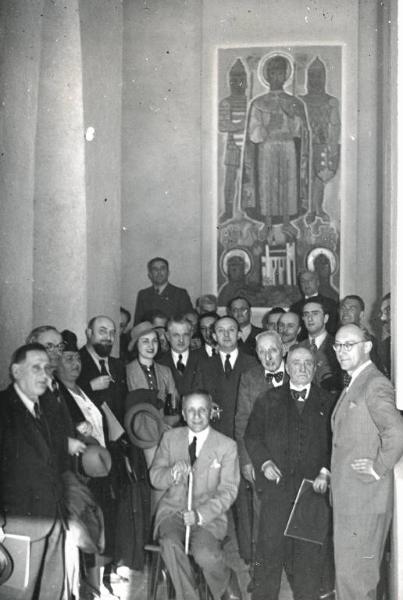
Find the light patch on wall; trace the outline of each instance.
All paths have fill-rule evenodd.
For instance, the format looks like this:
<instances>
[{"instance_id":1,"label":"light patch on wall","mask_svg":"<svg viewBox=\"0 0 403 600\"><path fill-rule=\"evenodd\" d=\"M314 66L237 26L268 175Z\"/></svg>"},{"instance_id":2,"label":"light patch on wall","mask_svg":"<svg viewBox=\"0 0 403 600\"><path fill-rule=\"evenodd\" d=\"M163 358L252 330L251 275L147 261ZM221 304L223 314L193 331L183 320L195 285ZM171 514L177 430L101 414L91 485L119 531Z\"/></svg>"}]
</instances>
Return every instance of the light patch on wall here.
<instances>
[{"instance_id":1,"label":"light patch on wall","mask_svg":"<svg viewBox=\"0 0 403 600\"><path fill-rule=\"evenodd\" d=\"M94 127L91 126L87 128L85 132L85 137L86 141L93 141L95 137L95 131Z\"/></svg>"}]
</instances>

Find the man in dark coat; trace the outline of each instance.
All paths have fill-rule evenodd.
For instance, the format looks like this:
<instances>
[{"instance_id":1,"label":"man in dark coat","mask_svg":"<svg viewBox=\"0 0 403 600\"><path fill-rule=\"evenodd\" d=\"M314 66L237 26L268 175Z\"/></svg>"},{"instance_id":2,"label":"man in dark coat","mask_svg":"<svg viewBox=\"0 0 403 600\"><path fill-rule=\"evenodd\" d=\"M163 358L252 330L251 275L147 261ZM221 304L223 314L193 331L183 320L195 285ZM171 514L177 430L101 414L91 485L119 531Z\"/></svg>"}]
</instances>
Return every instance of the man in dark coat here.
<instances>
[{"instance_id":1,"label":"man in dark coat","mask_svg":"<svg viewBox=\"0 0 403 600\"><path fill-rule=\"evenodd\" d=\"M67 437L63 434L58 407L53 398L46 395L49 376L49 359L44 347L35 342L21 347L13 354L10 370L13 382L1 395L0 402L0 539L3 529L5 533L25 535L30 537L29 577L27 586L18 598L22 600L37 598L44 600L61 600L64 592L65 566L64 561L63 492L62 475L68 468ZM10 600L14 598L10 590L3 592L0 586L0 598Z\"/></svg>"},{"instance_id":2,"label":"man in dark coat","mask_svg":"<svg viewBox=\"0 0 403 600\"><path fill-rule=\"evenodd\" d=\"M180 396L186 395L198 387L197 380L197 368L200 359L194 351L190 351L191 331L191 325L185 318L171 318L167 325L167 336L170 346L170 351L161 356L158 362L170 368L175 382L175 386Z\"/></svg>"},{"instance_id":3,"label":"man in dark coat","mask_svg":"<svg viewBox=\"0 0 403 600\"><path fill-rule=\"evenodd\" d=\"M118 359L110 356L116 334L116 328L113 320L106 316L101 315L92 318L89 322L86 332L87 344L80 349L80 354L82 369L77 383L99 408L105 403L114 414L117 419L122 422L124 411L124 402L127 392L124 364Z\"/></svg>"},{"instance_id":4,"label":"man in dark coat","mask_svg":"<svg viewBox=\"0 0 403 600\"><path fill-rule=\"evenodd\" d=\"M251 304L245 297L239 296L230 300L227 306L227 314L236 319L239 325L240 333L238 344L242 351L253 356L256 354L256 337L263 329L254 326L251 322Z\"/></svg>"},{"instance_id":5,"label":"man in dark coat","mask_svg":"<svg viewBox=\"0 0 403 600\"><path fill-rule=\"evenodd\" d=\"M302 271L299 275L299 284L303 297L290 307L290 311L297 313L302 319L303 306L308 301L318 301L323 304L329 317L327 329L330 334L334 335L338 326L338 307L337 302L333 299L324 296L318 293L319 285L319 277L316 271L308 271ZM298 339L303 341L307 336L307 331L303 322Z\"/></svg>"},{"instance_id":6,"label":"man in dark coat","mask_svg":"<svg viewBox=\"0 0 403 600\"><path fill-rule=\"evenodd\" d=\"M261 497L261 505L255 574L255 587L252 593L253 600L278 600L283 567L284 566L296 600L311 600L319 597L323 557L320 544L285 538L284 532L294 501L303 478L314 480L313 487L317 493L326 493L329 480L330 442L329 424L332 402L329 394L312 383L315 367L315 358L310 350L298 345L289 350L286 367L290 377L290 384L266 392L256 400L245 434L245 443L256 473L256 485Z\"/></svg>"},{"instance_id":7,"label":"man in dark coat","mask_svg":"<svg viewBox=\"0 0 403 600\"><path fill-rule=\"evenodd\" d=\"M182 315L192 310L192 306L187 290L173 285L168 282L169 272L169 263L165 258L159 257L155 257L148 262L147 266L148 272L148 276L152 283L151 287L143 289L138 292L134 318L134 325L144 320L149 319L149 313L153 311L159 311L165 314L167 318Z\"/></svg>"}]
</instances>

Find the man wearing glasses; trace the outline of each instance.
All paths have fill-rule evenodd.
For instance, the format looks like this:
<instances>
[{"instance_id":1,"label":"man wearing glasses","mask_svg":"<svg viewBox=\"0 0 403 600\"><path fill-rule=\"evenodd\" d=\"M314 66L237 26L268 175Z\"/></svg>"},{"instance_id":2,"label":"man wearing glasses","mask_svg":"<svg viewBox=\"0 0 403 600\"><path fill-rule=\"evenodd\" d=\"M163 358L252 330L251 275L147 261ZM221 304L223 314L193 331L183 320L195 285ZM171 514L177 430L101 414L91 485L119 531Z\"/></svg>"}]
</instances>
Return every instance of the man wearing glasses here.
<instances>
[{"instance_id":1,"label":"man wearing glasses","mask_svg":"<svg viewBox=\"0 0 403 600\"><path fill-rule=\"evenodd\" d=\"M392 516L393 486L393 468L403 452L403 419L395 406L394 393L391 383L375 366L370 359L372 344L366 333L356 325L350 324L340 328L336 335L334 347L341 368L346 372L345 385L332 416L333 444L331 466L331 488L333 501L336 584L337 597L346 600L357 600L376 597L376 589L379 578L379 570L385 543Z\"/></svg>"}]
</instances>

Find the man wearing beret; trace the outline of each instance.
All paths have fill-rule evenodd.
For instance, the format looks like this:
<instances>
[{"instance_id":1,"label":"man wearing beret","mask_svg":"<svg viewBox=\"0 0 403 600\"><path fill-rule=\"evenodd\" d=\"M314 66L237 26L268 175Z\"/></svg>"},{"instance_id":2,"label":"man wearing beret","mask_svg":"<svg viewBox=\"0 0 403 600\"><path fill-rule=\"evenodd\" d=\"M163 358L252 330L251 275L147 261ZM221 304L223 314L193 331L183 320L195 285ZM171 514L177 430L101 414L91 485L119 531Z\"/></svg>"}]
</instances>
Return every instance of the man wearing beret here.
<instances>
[{"instance_id":1,"label":"man wearing beret","mask_svg":"<svg viewBox=\"0 0 403 600\"><path fill-rule=\"evenodd\" d=\"M164 434L150 470L150 481L156 489L165 491L157 508L155 526L160 542L163 557L175 587L176 597L182 600L198 600L199 596L190 564L185 549L186 528L190 531L190 552L202 569L214 600L220 600L227 593L226 589L230 578L230 570L225 564L221 543L227 532L227 518L226 513L235 500L239 482L239 469L236 442L211 428L209 424L212 402L210 395L203 391L194 391L183 398L183 416L188 426L172 429Z\"/></svg>"},{"instance_id":2,"label":"man wearing beret","mask_svg":"<svg viewBox=\"0 0 403 600\"><path fill-rule=\"evenodd\" d=\"M301 483L304 478L313 480L313 490L323 495L327 490L329 480L330 448L329 422L332 403L330 394L312 383L315 370L315 359L311 350L299 344L291 348L288 353L286 367L290 380L287 384L264 392L255 402L245 434L246 447L253 464L256 477L256 485L261 501L255 572L255 587L252 593L252 600L278 600L283 567L288 577L296 600L311 600L319 598L324 554L319 544L285 537L284 531Z\"/></svg>"}]
</instances>

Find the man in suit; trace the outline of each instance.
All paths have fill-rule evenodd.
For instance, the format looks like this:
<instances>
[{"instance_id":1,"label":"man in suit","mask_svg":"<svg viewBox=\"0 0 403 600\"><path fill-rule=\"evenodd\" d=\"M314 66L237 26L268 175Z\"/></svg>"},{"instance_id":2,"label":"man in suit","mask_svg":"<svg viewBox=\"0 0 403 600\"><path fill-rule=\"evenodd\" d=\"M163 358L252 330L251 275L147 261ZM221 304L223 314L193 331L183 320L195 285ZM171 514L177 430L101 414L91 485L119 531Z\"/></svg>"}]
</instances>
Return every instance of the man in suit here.
<instances>
[{"instance_id":1,"label":"man in suit","mask_svg":"<svg viewBox=\"0 0 403 600\"><path fill-rule=\"evenodd\" d=\"M235 419L235 438L238 444L241 473L246 480L250 482L255 481L255 476L252 463L245 446L244 437L249 418L256 400L260 395L270 389L282 386L288 379L283 358L284 348L280 335L274 331L264 331L256 337L257 355L260 362L241 374L239 386Z\"/></svg>"},{"instance_id":2,"label":"man in suit","mask_svg":"<svg viewBox=\"0 0 403 600\"><path fill-rule=\"evenodd\" d=\"M337 333L334 346L342 369L347 372L346 385L332 414L333 445L331 466L332 480L331 485L334 521L334 539L336 574L336 597L346 600L375 599L379 573L385 542L391 521L393 498L393 468L403 453L403 420L395 405L394 393L391 383L370 361L371 342L361 328L352 324L340 328Z\"/></svg>"},{"instance_id":3,"label":"man in suit","mask_svg":"<svg viewBox=\"0 0 403 600\"><path fill-rule=\"evenodd\" d=\"M80 354L82 369L77 383L99 408L105 403L121 423L124 412L124 402L127 392L124 364L118 359L110 356L116 334L116 327L111 317L100 315L90 319L86 330L87 344L80 349Z\"/></svg>"},{"instance_id":4,"label":"man in suit","mask_svg":"<svg viewBox=\"0 0 403 600\"><path fill-rule=\"evenodd\" d=\"M245 434L245 443L256 473L256 486L260 494L261 504L255 573L255 586L252 593L252 600L278 600L282 571L284 566L295 598L299 600L313 600L319 597L321 578L322 554L320 545L285 537L284 532L294 501L303 478L314 480L314 491L324 494L328 488L330 451L329 421L332 402L328 393L312 383L315 367L315 359L310 349L297 345L289 350L286 366L290 379L289 384L268 391L256 400Z\"/></svg>"},{"instance_id":5,"label":"man in suit","mask_svg":"<svg viewBox=\"0 0 403 600\"><path fill-rule=\"evenodd\" d=\"M312 301L310 300L303 305L303 320L308 334L308 338L300 343L304 346L311 349L315 355L316 367L314 378L315 383L333 394L337 397L343 386L341 369L336 357L333 347L334 338L328 332L326 328L329 318L329 316L323 303L317 300Z\"/></svg>"},{"instance_id":6,"label":"man in suit","mask_svg":"<svg viewBox=\"0 0 403 600\"><path fill-rule=\"evenodd\" d=\"M60 425L59 412L53 398L45 394L48 385L50 362L44 347L35 342L18 348L12 357L10 371L13 382L1 395L0 402L0 540L4 529L4 533L26 535L31 538L29 563L29 578L27 587L18 596L19 600L31 600L36 597L45 600L62 600L64 589L65 567L64 563L63 492L62 473L68 469L67 439ZM4 596L0 586L0 598L11 600L15 597L9 589Z\"/></svg>"},{"instance_id":7,"label":"man in suit","mask_svg":"<svg viewBox=\"0 0 403 600\"><path fill-rule=\"evenodd\" d=\"M321 302L324 306L327 314L329 315L327 328L330 334L334 335L337 329L338 323L338 306L336 301L331 298L326 297L318 293L319 285L319 277L316 271L305 270L299 274L299 284L303 297L291 306L289 311L296 312L302 318L302 314L304 305L308 300ZM304 340L307 336L307 331L303 322L298 340Z\"/></svg>"},{"instance_id":8,"label":"man in suit","mask_svg":"<svg viewBox=\"0 0 403 600\"><path fill-rule=\"evenodd\" d=\"M239 479L239 467L235 443L209 426L212 403L211 397L205 392L197 391L185 396L183 404L183 416L188 426L169 430L164 434L150 470L150 479L154 488L166 491L161 499L156 512L155 527L159 537L163 557L175 587L176 597L185 600L198 600L199 596L189 561L184 549L185 531L190 527L190 550L197 564L201 566L214 600L220 600L226 592L230 574L224 560L221 544L227 529L226 513L236 498ZM190 471L193 476L191 496L192 500L190 511L188 505Z\"/></svg>"},{"instance_id":9,"label":"man in suit","mask_svg":"<svg viewBox=\"0 0 403 600\"><path fill-rule=\"evenodd\" d=\"M377 348L378 346L376 338L364 327L364 321L365 305L364 301L360 296L351 294L352 295L346 295L340 302L339 310L340 324L341 326L350 324L354 324L365 330L366 334L372 343L372 347L370 355L370 358L379 370L387 375L386 369L379 355Z\"/></svg>"},{"instance_id":10,"label":"man in suit","mask_svg":"<svg viewBox=\"0 0 403 600\"><path fill-rule=\"evenodd\" d=\"M232 317L238 322L240 331L238 343L240 349L244 352L253 356L255 356L256 344L256 336L263 330L251 324L251 303L244 297L239 296L230 300L227 306L227 314Z\"/></svg>"},{"instance_id":11,"label":"man in suit","mask_svg":"<svg viewBox=\"0 0 403 600\"><path fill-rule=\"evenodd\" d=\"M256 400L261 394L274 387L278 387L288 381L283 356L284 350L282 342L278 333L274 331L264 331L256 337L257 355L260 362L241 374L239 386L235 419L235 439L238 445L241 473L242 475L239 494L235 507L237 514L238 537L241 556L248 561L253 560L252 540L255 536L259 509L256 495L254 491L255 474L251 460L245 446L244 437L249 418Z\"/></svg>"},{"instance_id":12,"label":"man in suit","mask_svg":"<svg viewBox=\"0 0 403 600\"><path fill-rule=\"evenodd\" d=\"M238 347L239 325L233 317L225 316L218 319L214 325L213 337L217 343L218 353L207 360L199 363L199 384L211 394L213 400L221 410L221 417L213 423L214 428L229 437L234 438L236 403L240 378L243 372L256 365L256 359L251 356L240 351Z\"/></svg>"},{"instance_id":13,"label":"man in suit","mask_svg":"<svg viewBox=\"0 0 403 600\"><path fill-rule=\"evenodd\" d=\"M149 311L161 311L169 318L173 316L183 315L187 312L192 311L192 305L188 293L185 289L174 286L168 282L169 274L169 263L165 258L159 257L155 257L148 262L147 266L148 272L148 276L152 284L149 288L142 289L138 293L135 311L134 320L135 325L144 320L147 320Z\"/></svg>"},{"instance_id":14,"label":"man in suit","mask_svg":"<svg viewBox=\"0 0 403 600\"><path fill-rule=\"evenodd\" d=\"M284 347L285 356L290 348L290 347L297 343L297 339L300 333L301 329L301 321L300 317L296 312L289 311L280 315L277 325L277 330L281 337Z\"/></svg>"},{"instance_id":15,"label":"man in suit","mask_svg":"<svg viewBox=\"0 0 403 600\"><path fill-rule=\"evenodd\" d=\"M160 358L159 363L170 368L174 379L176 388L180 396L184 396L197 387L197 368L199 360L197 356L194 352L189 350L191 337L191 327L188 321L183 318L171 318L167 325L167 336L170 346L170 351Z\"/></svg>"},{"instance_id":16,"label":"man in suit","mask_svg":"<svg viewBox=\"0 0 403 600\"><path fill-rule=\"evenodd\" d=\"M214 327L215 322L219 317L216 312L209 312L200 315L198 323L198 326L203 343L202 347L195 351L195 352L199 359L204 359L209 358L213 355L217 353L216 347L216 343L213 337Z\"/></svg>"}]
</instances>

